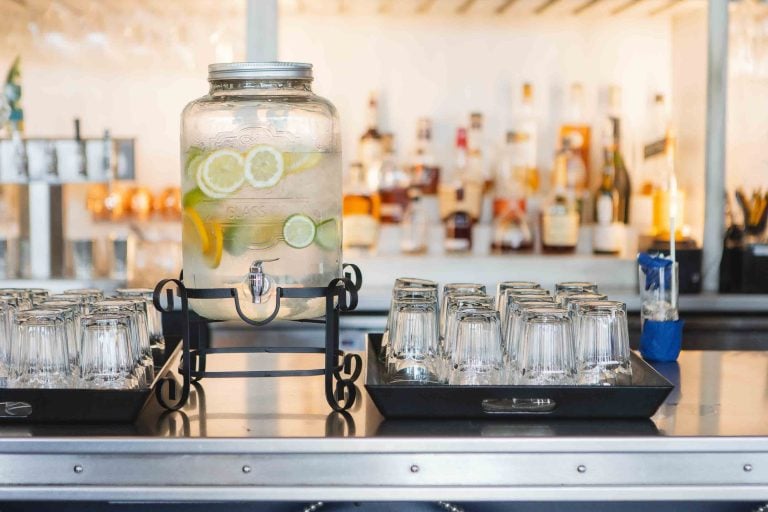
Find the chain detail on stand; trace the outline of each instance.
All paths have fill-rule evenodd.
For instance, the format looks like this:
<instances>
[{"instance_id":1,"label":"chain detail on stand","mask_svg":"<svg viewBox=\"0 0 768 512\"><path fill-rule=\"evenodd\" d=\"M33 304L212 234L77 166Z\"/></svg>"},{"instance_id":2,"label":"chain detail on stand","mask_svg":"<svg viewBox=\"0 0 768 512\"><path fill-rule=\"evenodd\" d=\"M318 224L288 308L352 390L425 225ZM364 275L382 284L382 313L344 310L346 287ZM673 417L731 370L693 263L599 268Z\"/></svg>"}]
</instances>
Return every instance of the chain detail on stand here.
<instances>
[{"instance_id":1,"label":"chain detail on stand","mask_svg":"<svg viewBox=\"0 0 768 512\"><path fill-rule=\"evenodd\" d=\"M347 411L355 403L357 396L356 381L362 373L362 359L359 354L347 354L339 349L339 313L354 310L358 302L357 293L362 285L362 276L358 266L344 263L344 277L332 280L327 287L293 288L276 288L275 309L267 319L259 321L248 318L241 310L237 289L231 288L195 289L186 287L181 279L166 279L159 282L154 290L153 303L156 309L167 314L174 312L175 298L180 299L182 320L182 355L179 371L183 379L180 394L177 394L177 382L171 377L161 380L156 388L156 397L159 403L168 410L180 410L186 403L190 394L190 386L205 377L214 378L244 378L324 375L325 398L335 412ZM281 297L298 299L325 298L326 306L325 319L314 322L325 323L325 343L323 348L305 347L237 347L221 349L192 344L190 327L193 321L190 316L189 300L232 299L239 316L246 323L254 327L265 326L279 315ZM259 352L280 353L311 353L324 354L324 366L320 369L296 370L227 371L210 372L206 370L207 356L218 353L255 353ZM162 305L163 290L165 290L166 306ZM200 319L204 324L208 320Z\"/></svg>"}]
</instances>

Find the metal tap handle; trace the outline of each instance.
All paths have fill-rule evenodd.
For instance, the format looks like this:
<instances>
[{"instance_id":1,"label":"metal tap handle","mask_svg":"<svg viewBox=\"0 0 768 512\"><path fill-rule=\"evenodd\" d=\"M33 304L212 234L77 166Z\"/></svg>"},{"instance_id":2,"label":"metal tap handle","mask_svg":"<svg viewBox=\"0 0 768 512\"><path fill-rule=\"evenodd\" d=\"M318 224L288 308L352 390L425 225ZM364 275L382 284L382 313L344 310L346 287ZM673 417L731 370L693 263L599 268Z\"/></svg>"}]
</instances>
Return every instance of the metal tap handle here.
<instances>
[{"instance_id":1,"label":"metal tap handle","mask_svg":"<svg viewBox=\"0 0 768 512\"><path fill-rule=\"evenodd\" d=\"M265 260L257 260L253 261L250 267L248 277L249 288L252 298L252 303L261 305L263 296L268 294L271 287L271 281L268 275L264 273L262 264L276 261L280 258L275 259Z\"/></svg>"}]
</instances>

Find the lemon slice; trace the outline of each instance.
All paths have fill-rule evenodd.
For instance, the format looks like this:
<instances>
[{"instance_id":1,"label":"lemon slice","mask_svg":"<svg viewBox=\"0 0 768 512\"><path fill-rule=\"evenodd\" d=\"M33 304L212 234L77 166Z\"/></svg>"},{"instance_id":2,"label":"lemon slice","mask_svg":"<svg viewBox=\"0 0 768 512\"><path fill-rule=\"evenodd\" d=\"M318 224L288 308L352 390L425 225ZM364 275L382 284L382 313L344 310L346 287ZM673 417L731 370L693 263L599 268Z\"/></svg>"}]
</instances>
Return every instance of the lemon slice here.
<instances>
[{"instance_id":1,"label":"lemon slice","mask_svg":"<svg viewBox=\"0 0 768 512\"><path fill-rule=\"evenodd\" d=\"M223 251L223 232L222 227L218 222L209 223L209 230L210 243L207 251L203 251L204 260L210 268L217 268L221 262Z\"/></svg>"},{"instance_id":2,"label":"lemon slice","mask_svg":"<svg viewBox=\"0 0 768 512\"><path fill-rule=\"evenodd\" d=\"M301 214L295 214L287 218L283 226L283 237L287 245L294 248L299 249L307 247L313 242L316 232L316 227L313 221L308 216Z\"/></svg>"},{"instance_id":3,"label":"lemon slice","mask_svg":"<svg viewBox=\"0 0 768 512\"><path fill-rule=\"evenodd\" d=\"M286 174L293 174L308 170L316 166L320 161L322 157L322 153L314 152L309 153L284 153L285 166L286 170L285 169Z\"/></svg>"},{"instance_id":4,"label":"lemon slice","mask_svg":"<svg viewBox=\"0 0 768 512\"><path fill-rule=\"evenodd\" d=\"M211 153L198 167L196 178L198 187L208 196L214 198L223 198L227 197L240 188L244 181L243 164L243 158L240 153L227 149L221 149Z\"/></svg>"},{"instance_id":5,"label":"lemon slice","mask_svg":"<svg viewBox=\"0 0 768 512\"><path fill-rule=\"evenodd\" d=\"M273 148L268 146L257 146L248 151L245 157L245 179L247 179L251 186L258 189L269 188L278 183L282 177L284 170L284 161L283 156L280 152Z\"/></svg>"},{"instance_id":6,"label":"lemon slice","mask_svg":"<svg viewBox=\"0 0 768 512\"><path fill-rule=\"evenodd\" d=\"M203 254L207 252L210 248L210 239L204 223L198 213L193 208L185 208L183 214L183 243L188 246L198 247Z\"/></svg>"}]
</instances>

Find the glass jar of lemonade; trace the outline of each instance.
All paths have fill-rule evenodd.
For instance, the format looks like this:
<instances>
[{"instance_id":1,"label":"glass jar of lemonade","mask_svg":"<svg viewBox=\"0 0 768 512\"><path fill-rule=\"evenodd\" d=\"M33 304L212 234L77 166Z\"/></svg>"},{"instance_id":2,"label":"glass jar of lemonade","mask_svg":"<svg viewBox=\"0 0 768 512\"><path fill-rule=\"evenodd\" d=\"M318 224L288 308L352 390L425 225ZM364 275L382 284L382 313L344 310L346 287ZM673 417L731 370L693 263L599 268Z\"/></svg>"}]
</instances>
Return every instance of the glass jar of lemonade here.
<instances>
[{"instance_id":1,"label":"glass jar of lemonade","mask_svg":"<svg viewBox=\"0 0 768 512\"><path fill-rule=\"evenodd\" d=\"M181 118L181 169L183 220L183 265L185 286L193 288L236 288L242 311L251 319L261 320L271 316L275 306L276 287L324 287L341 273L341 236L342 178L338 114L332 103L312 93L312 64L280 62L256 63L216 63L209 66L210 93L186 105ZM325 298L299 299L282 298L278 318L295 319L315 318L324 314ZM191 308L201 316L214 320L238 319L234 301L230 299L191 300Z\"/></svg>"}]
</instances>

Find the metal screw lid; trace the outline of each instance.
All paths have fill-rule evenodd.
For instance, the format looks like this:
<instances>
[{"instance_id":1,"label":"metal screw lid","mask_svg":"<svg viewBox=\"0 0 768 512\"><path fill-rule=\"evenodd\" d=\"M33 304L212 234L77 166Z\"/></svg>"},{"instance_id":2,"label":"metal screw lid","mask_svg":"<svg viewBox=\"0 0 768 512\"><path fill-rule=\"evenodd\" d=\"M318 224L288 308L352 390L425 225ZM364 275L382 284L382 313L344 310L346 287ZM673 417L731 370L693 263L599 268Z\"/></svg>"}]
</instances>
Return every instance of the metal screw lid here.
<instances>
[{"instance_id":1,"label":"metal screw lid","mask_svg":"<svg viewBox=\"0 0 768 512\"><path fill-rule=\"evenodd\" d=\"M307 63L285 62L235 62L231 63L216 63L208 65L208 80L243 79L313 79L312 64Z\"/></svg>"}]
</instances>

